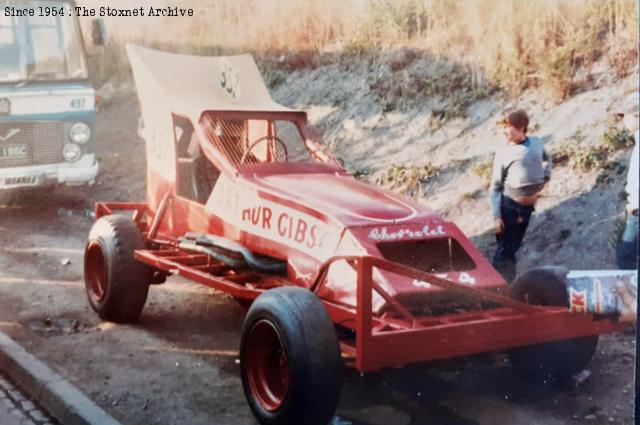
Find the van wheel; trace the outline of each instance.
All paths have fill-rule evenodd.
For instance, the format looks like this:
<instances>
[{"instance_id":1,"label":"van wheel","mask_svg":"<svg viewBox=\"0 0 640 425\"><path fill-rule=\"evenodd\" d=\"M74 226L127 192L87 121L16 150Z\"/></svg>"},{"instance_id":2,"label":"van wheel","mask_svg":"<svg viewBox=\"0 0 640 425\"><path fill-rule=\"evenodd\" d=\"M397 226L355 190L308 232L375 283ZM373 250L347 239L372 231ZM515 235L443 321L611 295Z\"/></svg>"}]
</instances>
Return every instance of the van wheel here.
<instances>
[{"instance_id":1,"label":"van wheel","mask_svg":"<svg viewBox=\"0 0 640 425\"><path fill-rule=\"evenodd\" d=\"M596 350L598 339L598 335L522 347L510 350L508 354L513 365L518 372L526 378L539 379L545 381L562 381L583 370L587 365ZM548 267L550 268L533 268L517 278L511 286L511 294L513 298L532 304L548 306L568 306L568 298L566 286L566 269Z\"/></svg>"},{"instance_id":2,"label":"van wheel","mask_svg":"<svg viewBox=\"0 0 640 425\"><path fill-rule=\"evenodd\" d=\"M243 324L240 352L241 374L245 396L252 411L261 425L292 425L296 424L325 425L333 418L340 392L343 366L337 337L331 320L321 301L308 290L296 287L285 287L271 290L259 296L251 306Z\"/></svg>"},{"instance_id":3,"label":"van wheel","mask_svg":"<svg viewBox=\"0 0 640 425\"><path fill-rule=\"evenodd\" d=\"M145 240L139 229L132 220L124 216L116 215L103 216L95 222L90 232L84 255L84 265L85 287L89 303L93 310L104 320L121 323L137 322L147 298L149 285L153 276L152 268L134 259L133 252L137 249L145 248Z\"/></svg>"}]
</instances>

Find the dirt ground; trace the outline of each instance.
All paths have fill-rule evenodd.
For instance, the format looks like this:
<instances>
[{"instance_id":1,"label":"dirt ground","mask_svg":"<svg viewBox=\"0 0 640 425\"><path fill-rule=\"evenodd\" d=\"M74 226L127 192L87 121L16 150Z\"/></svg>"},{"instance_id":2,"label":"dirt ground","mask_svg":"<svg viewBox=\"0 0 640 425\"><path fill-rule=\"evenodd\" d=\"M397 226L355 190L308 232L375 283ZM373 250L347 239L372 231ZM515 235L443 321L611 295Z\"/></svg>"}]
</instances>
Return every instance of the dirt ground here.
<instances>
[{"instance_id":1,"label":"dirt ground","mask_svg":"<svg viewBox=\"0 0 640 425\"><path fill-rule=\"evenodd\" d=\"M138 110L136 101L130 96L112 99L99 114L95 137L102 168L98 183L94 187L43 189L0 193L0 328L63 375L124 424L254 424L253 418L244 400L237 362L240 331L244 311L234 300L219 292L176 278L153 288L139 324L130 326L101 323L88 306L83 288L82 251L92 220L88 214L95 200L144 200L144 144L136 135ZM347 374L335 424L515 425L584 423L595 424L633 424L635 337L631 333L602 336L597 352L589 366L590 375L587 381L559 386L521 381L501 353L447 365L412 367L363 376Z\"/></svg>"}]
</instances>

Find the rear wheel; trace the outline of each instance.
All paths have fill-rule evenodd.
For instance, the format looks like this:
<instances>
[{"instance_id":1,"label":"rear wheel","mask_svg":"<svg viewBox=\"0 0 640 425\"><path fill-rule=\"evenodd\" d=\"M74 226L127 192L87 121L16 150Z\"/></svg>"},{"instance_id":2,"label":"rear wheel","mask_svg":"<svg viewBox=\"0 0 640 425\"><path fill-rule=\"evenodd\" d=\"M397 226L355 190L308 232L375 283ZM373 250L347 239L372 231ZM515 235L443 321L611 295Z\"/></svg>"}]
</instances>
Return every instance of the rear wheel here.
<instances>
[{"instance_id":1,"label":"rear wheel","mask_svg":"<svg viewBox=\"0 0 640 425\"><path fill-rule=\"evenodd\" d=\"M516 370L527 378L540 379L544 381L563 380L584 369L595 352L598 340L598 335L523 347L511 350L508 354ZM566 286L566 269L556 268L538 268L530 270L516 279L511 286L512 298L532 304L548 306L568 306L568 298Z\"/></svg>"},{"instance_id":2,"label":"rear wheel","mask_svg":"<svg viewBox=\"0 0 640 425\"><path fill-rule=\"evenodd\" d=\"M340 391L342 375L342 363L338 341L332 322L320 300L308 290L295 287L272 289L257 298L250 308L243 325L240 355L243 386L248 403L259 423L271 425L326 425L334 414Z\"/></svg>"},{"instance_id":3,"label":"rear wheel","mask_svg":"<svg viewBox=\"0 0 640 425\"><path fill-rule=\"evenodd\" d=\"M146 265L134 259L133 252L137 249L145 248L145 241L143 235L132 220L126 217L117 215L110 215L101 218L95 222L90 232L85 252L84 263L85 287L89 303L93 310L104 320L124 323L137 321L147 298L149 285L153 276L153 269Z\"/></svg>"}]
</instances>

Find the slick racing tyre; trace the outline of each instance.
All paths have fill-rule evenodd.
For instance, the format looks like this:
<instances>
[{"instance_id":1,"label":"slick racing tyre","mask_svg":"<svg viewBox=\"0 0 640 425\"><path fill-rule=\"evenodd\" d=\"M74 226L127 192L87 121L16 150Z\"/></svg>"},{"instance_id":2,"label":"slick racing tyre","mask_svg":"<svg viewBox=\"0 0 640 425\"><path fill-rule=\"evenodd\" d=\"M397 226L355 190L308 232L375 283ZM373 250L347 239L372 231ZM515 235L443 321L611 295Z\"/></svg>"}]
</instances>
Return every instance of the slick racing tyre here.
<instances>
[{"instance_id":1,"label":"slick racing tyre","mask_svg":"<svg viewBox=\"0 0 640 425\"><path fill-rule=\"evenodd\" d=\"M545 382L560 381L568 378L584 369L595 352L599 336L595 335L567 340L523 347L511 350L508 354L515 369L524 377ZM532 304L547 306L568 306L568 298L565 280L566 274L561 268L535 268L518 277L511 286L511 294L513 298Z\"/></svg>"},{"instance_id":2,"label":"slick racing tyre","mask_svg":"<svg viewBox=\"0 0 640 425\"><path fill-rule=\"evenodd\" d=\"M320 300L308 290L297 287L284 287L268 291L257 298L250 308L243 325L240 355L242 383L248 404L260 424L267 425L326 425L333 417L340 392L343 366L337 337L332 321Z\"/></svg>"},{"instance_id":3,"label":"slick racing tyre","mask_svg":"<svg viewBox=\"0 0 640 425\"><path fill-rule=\"evenodd\" d=\"M145 248L145 239L133 221L125 216L115 215L103 216L95 222L90 232L85 251L84 264L85 287L90 307L104 320L121 323L137 322L147 298L149 285L153 275L152 268L134 259L133 252L137 249Z\"/></svg>"}]
</instances>

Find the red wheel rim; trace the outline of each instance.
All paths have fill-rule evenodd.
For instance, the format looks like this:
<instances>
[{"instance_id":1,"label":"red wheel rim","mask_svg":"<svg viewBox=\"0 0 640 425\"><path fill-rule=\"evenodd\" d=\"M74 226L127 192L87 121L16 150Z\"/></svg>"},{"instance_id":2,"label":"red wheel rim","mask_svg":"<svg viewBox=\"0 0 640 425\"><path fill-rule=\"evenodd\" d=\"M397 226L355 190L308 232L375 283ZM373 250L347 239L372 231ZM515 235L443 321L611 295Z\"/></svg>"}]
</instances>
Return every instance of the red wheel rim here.
<instances>
[{"instance_id":1,"label":"red wheel rim","mask_svg":"<svg viewBox=\"0 0 640 425\"><path fill-rule=\"evenodd\" d=\"M107 283L107 270L102 249L97 242L91 242L86 250L85 259L85 278L89 295L97 302L101 302L105 298Z\"/></svg>"},{"instance_id":2,"label":"red wheel rim","mask_svg":"<svg viewBox=\"0 0 640 425\"><path fill-rule=\"evenodd\" d=\"M263 409L272 412L280 408L286 400L289 389L289 371L287 359L279 332L271 322L263 319L253 325L247 337L245 362L246 372L246 378L253 397Z\"/></svg>"}]
</instances>

